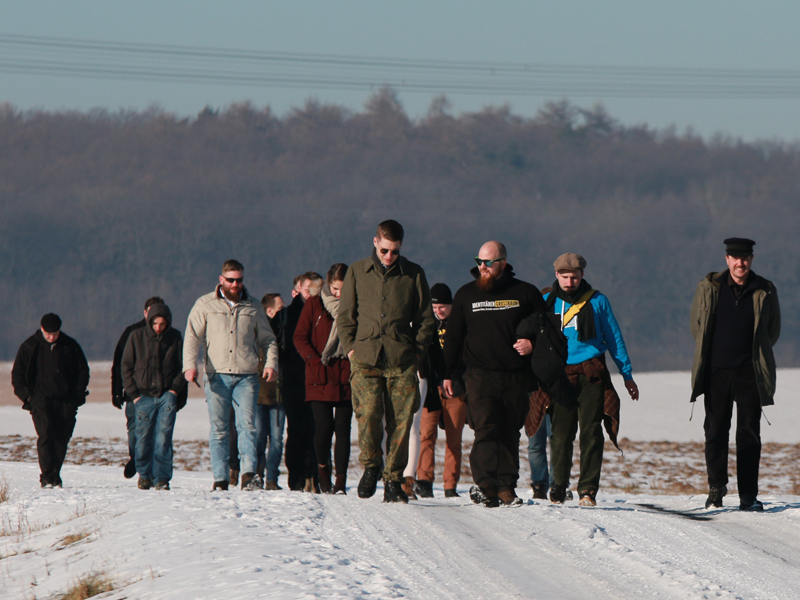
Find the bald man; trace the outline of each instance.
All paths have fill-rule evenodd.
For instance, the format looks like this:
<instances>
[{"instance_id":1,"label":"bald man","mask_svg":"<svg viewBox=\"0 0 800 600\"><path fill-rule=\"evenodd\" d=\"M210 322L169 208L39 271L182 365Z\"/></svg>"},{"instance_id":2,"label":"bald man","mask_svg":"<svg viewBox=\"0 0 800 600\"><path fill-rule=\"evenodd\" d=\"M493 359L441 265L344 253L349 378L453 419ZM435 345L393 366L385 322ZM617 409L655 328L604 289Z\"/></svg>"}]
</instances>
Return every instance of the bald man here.
<instances>
[{"instance_id":1,"label":"bald man","mask_svg":"<svg viewBox=\"0 0 800 600\"><path fill-rule=\"evenodd\" d=\"M466 368L464 379L467 391L468 422L476 434L470 457L470 464L475 485L470 491L472 501L490 507L522 504L515 491L519 473L519 449L520 431L527 415L529 390L532 376L530 359L532 340L516 338L516 329L521 320L538 311L547 311L541 294L535 286L517 279L507 259L506 247L498 241L489 241L481 247L470 274L476 279L462 287L456 293L443 347L445 358L445 377L443 387L447 395L453 396L453 377L458 368L459 357L463 357Z\"/></svg>"}]
</instances>

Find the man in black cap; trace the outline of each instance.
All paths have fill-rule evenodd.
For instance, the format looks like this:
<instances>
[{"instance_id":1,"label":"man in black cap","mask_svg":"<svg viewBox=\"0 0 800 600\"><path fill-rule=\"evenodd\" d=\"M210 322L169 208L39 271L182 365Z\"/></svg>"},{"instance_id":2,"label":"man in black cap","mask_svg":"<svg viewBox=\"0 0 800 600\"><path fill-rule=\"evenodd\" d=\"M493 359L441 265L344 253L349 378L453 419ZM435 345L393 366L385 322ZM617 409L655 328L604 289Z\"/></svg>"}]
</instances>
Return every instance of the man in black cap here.
<instances>
[{"instance_id":1,"label":"man in black cap","mask_svg":"<svg viewBox=\"0 0 800 600\"><path fill-rule=\"evenodd\" d=\"M706 414L704 425L709 494L705 506L720 508L727 493L727 472L729 435L734 401L737 406L737 479L741 510L762 511L764 506L758 499L758 474L761 448L760 421L763 406L772 405L776 382L776 370L772 347L777 342L780 332L780 309L775 285L752 271L754 241L743 238L725 239L727 270L709 273L697 286L692 306L690 328L696 343L692 376L692 403L703 394Z\"/></svg>"},{"instance_id":2,"label":"man in black cap","mask_svg":"<svg viewBox=\"0 0 800 600\"><path fill-rule=\"evenodd\" d=\"M15 393L23 402L22 408L31 412L34 425L38 436L37 449L41 473L40 480L42 487L62 487L60 472L75 425L78 407L85 403L89 378L89 367L80 345L73 339L60 331L62 319L50 312L41 318L40 329L20 346L12 370L12 383Z\"/></svg>"},{"instance_id":3,"label":"man in black cap","mask_svg":"<svg viewBox=\"0 0 800 600\"><path fill-rule=\"evenodd\" d=\"M462 433L466 418L465 389L462 378L464 370L462 363L453 378L453 395L446 393L441 385L444 371L444 358L442 352L448 319L451 313L453 301L450 288L445 283L436 283L431 288L432 309L437 323L438 336L435 336L428 354L431 366L428 395L422 411L420 434L420 453L414 490L418 496L432 498L435 461L435 448L440 423L444 426L446 442L443 477L445 498L458 497L456 487L460 477L462 458Z\"/></svg>"}]
</instances>

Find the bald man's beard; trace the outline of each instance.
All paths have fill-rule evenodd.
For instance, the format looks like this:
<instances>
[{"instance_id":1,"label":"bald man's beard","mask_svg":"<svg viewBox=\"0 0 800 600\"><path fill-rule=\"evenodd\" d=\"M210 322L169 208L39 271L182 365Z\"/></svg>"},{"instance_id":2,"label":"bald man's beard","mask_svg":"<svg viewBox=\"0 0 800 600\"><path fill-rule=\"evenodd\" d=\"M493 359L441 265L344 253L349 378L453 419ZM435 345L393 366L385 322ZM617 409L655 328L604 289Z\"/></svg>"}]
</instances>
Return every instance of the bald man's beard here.
<instances>
[{"instance_id":1,"label":"bald man's beard","mask_svg":"<svg viewBox=\"0 0 800 600\"><path fill-rule=\"evenodd\" d=\"M480 277L476 280L476 284L479 290L483 292L490 292L494 290L495 284L495 280L490 272L479 272Z\"/></svg>"}]
</instances>

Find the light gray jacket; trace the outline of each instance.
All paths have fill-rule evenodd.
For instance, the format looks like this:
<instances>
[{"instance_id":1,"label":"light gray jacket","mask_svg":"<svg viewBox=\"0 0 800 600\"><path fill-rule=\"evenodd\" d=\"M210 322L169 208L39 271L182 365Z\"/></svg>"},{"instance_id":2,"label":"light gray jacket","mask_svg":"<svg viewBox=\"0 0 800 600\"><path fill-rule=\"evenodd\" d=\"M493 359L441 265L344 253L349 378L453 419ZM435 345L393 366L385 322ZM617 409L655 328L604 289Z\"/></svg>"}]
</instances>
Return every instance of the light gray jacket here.
<instances>
[{"instance_id":1,"label":"light gray jacket","mask_svg":"<svg viewBox=\"0 0 800 600\"><path fill-rule=\"evenodd\" d=\"M232 307L221 297L219 285L214 292L204 295L197 300L189 315L184 339L183 356L183 371L195 369L201 348L204 352L206 373L246 375L259 373L259 348L266 357L266 366L278 370L278 352L276 339L261 303L250 296L244 288L241 300Z\"/></svg>"}]
</instances>

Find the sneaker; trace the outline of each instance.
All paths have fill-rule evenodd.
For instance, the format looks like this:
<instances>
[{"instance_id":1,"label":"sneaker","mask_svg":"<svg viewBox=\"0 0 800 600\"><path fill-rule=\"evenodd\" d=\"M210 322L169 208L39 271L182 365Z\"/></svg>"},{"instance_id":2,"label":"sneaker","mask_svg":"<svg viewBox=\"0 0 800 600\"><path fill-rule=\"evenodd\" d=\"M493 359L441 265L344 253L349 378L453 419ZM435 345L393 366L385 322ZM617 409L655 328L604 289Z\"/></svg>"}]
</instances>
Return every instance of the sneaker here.
<instances>
[{"instance_id":1,"label":"sneaker","mask_svg":"<svg viewBox=\"0 0 800 600\"><path fill-rule=\"evenodd\" d=\"M224 491L228 491L229 487L229 482L225 480L221 480L223 481L215 481L213 485L212 492L217 490Z\"/></svg>"},{"instance_id":2,"label":"sneaker","mask_svg":"<svg viewBox=\"0 0 800 600\"><path fill-rule=\"evenodd\" d=\"M523 504L523 501L516 494L514 489L505 489L498 492L498 497L501 502L506 506L519 506Z\"/></svg>"},{"instance_id":3,"label":"sneaker","mask_svg":"<svg viewBox=\"0 0 800 600\"><path fill-rule=\"evenodd\" d=\"M239 474L240 474L239 470L235 469L230 469L229 481L231 485L235 487L239 482Z\"/></svg>"},{"instance_id":4,"label":"sneaker","mask_svg":"<svg viewBox=\"0 0 800 600\"><path fill-rule=\"evenodd\" d=\"M375 494L378 480L380 479L381 473L381 467L367 467L358 485L358 498L370 498Z\"/></svg>"},{"instance_id":5,"label":"sneaker","mask_svg":"<svg viewBox=\"0 0 800 600\"><path fill-rule=\"evenodd\" d=\"M434 498L433 489L433 482L425 480L414 480L413 490L419 498Z\"/></svg>"},{"instance_id":6,"label":"sneaker","mask_svg":"<svg viewBox=\"0 0 800 600\"><path fill-rule=\"evenodd\" d=\"M533 493L533 499L547 499L547 485L544 483L532 483L531 486Z\"/></svg>"},{"instance_id":7,"label":"sneaker","mask_svg":"<svg viewBox=\"0 0 800 600\"><path fill-rule=\"evenodd\" d=\"M744 511L759 512L764 511L764 504L755 497L746 496L742 497L740 495L740 504L739 509Z\"/></svg>"},{"instance_id":8,"label":"sneaker","mask_svg":"<svg viewBox=\"0 0 800 600\"><path fill-rule=\"evenodd\" d=\"M592 507L596 506L596 491L592 490L586 490L579 493L580 498L579 505L585 507Z\"/></svg>"},{"instance_id":9,"label":"sneaker","mask_svg":"<svg viewBox=\"0 0 800 600\"><path fill-rule=\"evenodd\" d=\"M151 489L152 485L152 481L151 480L146 478L140 477L138 481L138 488L143 490L147 490Z\"/></svg>"},{"instance_id":10,"label":"sneaker","mask_svg":"<svg viewBox=\"0 0 800 600\"><path fill-rule=\"evenodd\" d=\"M169 482L165 481L160 481L155 484L155 489L159 491L169 491L170 487Z\"/></svg>"},{"instance_id":11,"label":"sneaker","mask_svg":"<svg viewBox=\"0 0 800 600\"><path fill-rule=\"evenodd\" d=\"M135 460L131 457L125 465L123 474L125 479L129 479L133 478L136 474Z\"/></svg>"},{"instance_id":12,"label":"sneaker","mask_svg":"<svg viewBox=\"0 0 800 600\"><path fill-rule=\"evenodd\" d=\"M252 473L244 473L241 477L241 489L247 491L253 491L263 489L264 485L263 481L259 475Z\"/></svg>"},{"instance_id":13,"label":"sneaker","mask_svg":"<svg viewBox=\"0 0 800 600\"><path fill-rule=\"evenodd\" d=\"M408 499L409 500L417 500L418 498L414 490L414 477L406 477L402 484L402 488Z\"/></svg>"},{"instance_id":14,"label":"sneaker","mask_svg":"<svg viewBox=\"0 0 800 600\"><path fill-rule=\"evenodd\" d=\"M705 503L705 508L707 509L711 507L719 508L723 508L723 498L727 493L727 489L726 485L721 487L709 487L709 494Z\"/></svg>"},{"instance_id":15,"label":"sneaker","mask_svg":"<svg viewBox=\"0 0 800 600\"><path fill-rule=\"evenodd\" d=\"M566 487L561 485L554 484L550 489L550 494L549 494L551 503L558 504L562 504L566 501L567 491L568 491Z\"/></svg>"},{"instance_id":16,"label":"sneaker","mask_svg":"<svg viewBox=\"0 0 800 600\"><path fill-rule=\"evenodd\" d=\"M271 491L282 490L283 488L279 486L277 481L275 480L268 480L265 485L265 490Z\"/></svg>"},{"instance_id":17,"label":"sneaker","mask_svg":"<svg viewBox=\"0 0 800 600\"><path fill-rule=\"evenodd\" d=\"M460 496L455 488L445 488L444 491L444 497L447 498L456 498L460 497Z\"/></svg>"},{"instance_id":18,"label":"sneaker","mask_svg":"<svg viewBox=\"0 0 800 600\"><path fill-rule=\"evenodd\" d=\"M409 499L404 490L401 481L392 481L385 484L385 485L383 502L394 503L408 503Z\"/></svg>"},{"instance_id":19,"label":"sneaker","mask_svg":"<svg viewBox=\"0 0 800 600\"><path fill-rule=\"evenodd\" d=\"M500 503L497 493L495 490L488 488L482 488L476 485L470 486L469 495L472 502L476 504L480 504L488 508L498 507Z\"/></svg>"},{"instance_id":20,"label":"sneaker","mask_svg":"<svg viewBox=\"0 0 800 600\"><path fill-rule=\"evenodd\" d=\"M337 473L335 484L334 483L333 493L337 495L346 495L346 475L338 475Z\"/></svg>"}]
</instances>

